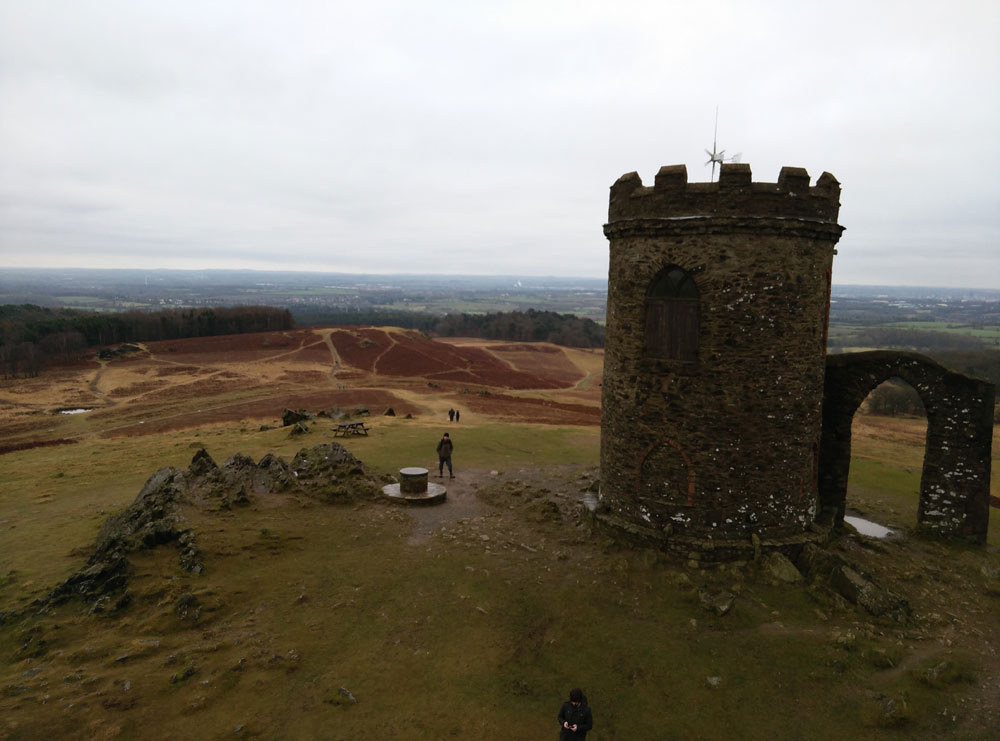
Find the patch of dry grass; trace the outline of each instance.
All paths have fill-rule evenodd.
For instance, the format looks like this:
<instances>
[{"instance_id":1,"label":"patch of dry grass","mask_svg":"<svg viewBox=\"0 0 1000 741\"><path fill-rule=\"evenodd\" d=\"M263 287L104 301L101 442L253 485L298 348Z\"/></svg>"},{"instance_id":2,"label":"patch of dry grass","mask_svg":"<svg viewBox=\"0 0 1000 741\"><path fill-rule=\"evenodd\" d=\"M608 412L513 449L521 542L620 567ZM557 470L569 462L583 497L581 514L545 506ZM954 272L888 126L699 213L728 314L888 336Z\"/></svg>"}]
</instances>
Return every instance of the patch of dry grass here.
<instances>
[{"instance_id":1,"label":"patch of dry grass","mask_svg":"<svg viewBox=\"0 0 1000 741\"><path fill-rule=\"evenodd\" d=\"M400 386L399 394L425 410L414 419L371 417L372 435L343 441L374 472L391 473L408 464L434 468L436 439L447 429L456 440L453 500L477 505L438 509L418 539L409 511L380 501L328 506L305 497L265 495L234 511L184 510L207 568L199 577L181 571L172 545L134 555L129 587L133 602L119 615L86 615L86 605L72 602L40 615L23 614L0 625L0 739L111 738L249 738L542 738L555 735L555 713L570 686L584 686L595 710L594 740L618 738L988 738L999 716L995 696L1000 558L996 552L911 540L883 543L847 537L837 551L908 597L916 615L908 626L877 621L809 586L774 585L751 565L698 572L664 561L654 552L622 550L589 529L575 514L598 461L598 428L501 423L471 414L451 427L442 413L465 398L456 390ZM54 422L48 435L80 437L76 445L20 451L0 458L0 610L20 610L84 564L105 516L126 506L160 465L186 466L201 445L220 463L238 451L257 459L270 451L290 459L299 448L331 440L332 421L316 420L305 438L291 439L287 429L258 430L260 419L150 435L98 437L108 427L155 419L269 392L254 384L311 368L292 363L294 346L274 368L229 369L251 379L242 392L153 403L122 403L95 416L30 418ZM922 421L863 418L855 428L850 504L908 525L915 516L923 437ZM44 410L82 393L95 370L59 378L50 390L30 384L21 396ZM699 606L699 588L725 588L737 595L734 612L720 618ZM567 353L588 377L599 369L594 354ZM112 381L125 386L150 377L135 367Z\"/></svg>"}]
</instances>

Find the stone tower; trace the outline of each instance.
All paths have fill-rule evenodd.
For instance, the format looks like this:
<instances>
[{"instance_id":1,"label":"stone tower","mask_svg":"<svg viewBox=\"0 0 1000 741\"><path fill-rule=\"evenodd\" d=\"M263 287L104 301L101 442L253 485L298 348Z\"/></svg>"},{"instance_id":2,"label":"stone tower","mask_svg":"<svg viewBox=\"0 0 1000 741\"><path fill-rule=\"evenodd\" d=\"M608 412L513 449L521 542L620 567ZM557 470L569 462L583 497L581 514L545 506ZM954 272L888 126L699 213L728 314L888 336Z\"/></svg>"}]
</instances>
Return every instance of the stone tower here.
<instances>
[{"instance_id":1,"label":"stone tower","mask_svg":"<svg viewBox=\"0 0 1000 741\"><path fill-rule=\"evenodd\" d=\"M792 545L811 539L817 507L817 478L832 260L842 229L838 224L840 184L827 172L811 188L808 173L800 168L782 168L777 183L752 182L747 164L723 164L718 183L688 183L684 165L661 168L652 187L644 187L637 173L624 174L611 188L608 224L603 228L610 242L608 305L602 409L600 520L646 540L705 561L741 558L758 538L766 546Z\"/></svg>"}]
</instances>

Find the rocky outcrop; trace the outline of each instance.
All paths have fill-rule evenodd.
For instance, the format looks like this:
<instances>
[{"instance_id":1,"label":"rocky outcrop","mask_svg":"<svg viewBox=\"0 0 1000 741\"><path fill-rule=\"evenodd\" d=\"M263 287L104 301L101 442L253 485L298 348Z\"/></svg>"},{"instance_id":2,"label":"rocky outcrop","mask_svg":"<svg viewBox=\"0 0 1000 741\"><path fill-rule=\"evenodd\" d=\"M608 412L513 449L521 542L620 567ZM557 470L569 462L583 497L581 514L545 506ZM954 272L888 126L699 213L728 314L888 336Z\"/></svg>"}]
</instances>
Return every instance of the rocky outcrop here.
<instances>
[{"instance_id":1,"label":"rocky outcrop","mask_svg":"<svg viewBox=\"0 0 1000 741\"><path fill-rule=\"evenodd\" d=\"M338 443L327 443L299 451L290 464L274 454L266 454L259 462L238 453L219 466L205 449L198 450L186 471L171 467L161 468L149 478L131 505L108 519L101 528L87 565L51 591L40 607L79 598L89 603L91 612L113 611L125 607L131 599L127 589L130 554L170 543L177 544L180 568L198 575L204 567L194 534L183 515L182 507L195 507L207 510L227 510L252 504L253 498L290 490L331 503L376 495L376 484L367 477L362 463Z\"/></svg>"},{"instance_id":2,"label":"rocky outcrop","mask_svg":"<svg viewBox=\"0 0 1000 741\"><path fill-rule=\"evenodd\" d=\"M57 604L77 596L91 602L91 613L123 608L130 600L126 588L129 569L128 554L174 541L179 542L181 567L193 573L201 573L202 567L193 534L176 508L186 489L185 473L174 467L165 467L153 474L130 506L107 519L97 537L93 552L84 568L71 576L48 595L47 602ZM193 465L206 465L196 456Z\"/></svg>"},{"instance_id":3,"label":"rocky outcrop","mask_svg":"<svg viewBox=\"0 0 1000 741\"><path fill-rule=\"evenodd\" d=\"M912 613L907 600L876 582L874 578L838 556L809 543L802 550L797 560L797 566L812 582L826 587L876 617L885 617L904 624Z\"/></svg>"}]
</instances>

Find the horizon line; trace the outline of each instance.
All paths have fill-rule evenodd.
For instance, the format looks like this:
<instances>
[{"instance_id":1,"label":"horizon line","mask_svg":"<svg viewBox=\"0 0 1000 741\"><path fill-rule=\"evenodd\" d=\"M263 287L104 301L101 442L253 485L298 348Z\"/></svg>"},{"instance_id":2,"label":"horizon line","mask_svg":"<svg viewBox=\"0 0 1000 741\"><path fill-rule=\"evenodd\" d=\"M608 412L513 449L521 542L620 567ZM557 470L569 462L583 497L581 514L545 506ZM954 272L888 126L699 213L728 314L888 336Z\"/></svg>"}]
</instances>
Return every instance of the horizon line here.
<instances>
[{"instance_id":1,"label":"horizon line","mask_svg":"<svg viewBox=\"0 0 1000 741\"><path fill-rule=\"evenodd\" d=\"M123 268L68 266L59 267L25 266L0 265L0 270L9 271L41 271L45 272L68 271L154 273L262 273L304 275L326 275L372 277L436 277L440 279L454 278L535 279L586 280L606 280L606 276L511 273L494 274L490 273L398 272L354 272L330 270L297 270L262 268ZM831 285L847 287L890 288L969 290L1000 292L1000 287L966 286L943 284L871 283L853 283L833 281Z\"/></svg>"}]
</instances>

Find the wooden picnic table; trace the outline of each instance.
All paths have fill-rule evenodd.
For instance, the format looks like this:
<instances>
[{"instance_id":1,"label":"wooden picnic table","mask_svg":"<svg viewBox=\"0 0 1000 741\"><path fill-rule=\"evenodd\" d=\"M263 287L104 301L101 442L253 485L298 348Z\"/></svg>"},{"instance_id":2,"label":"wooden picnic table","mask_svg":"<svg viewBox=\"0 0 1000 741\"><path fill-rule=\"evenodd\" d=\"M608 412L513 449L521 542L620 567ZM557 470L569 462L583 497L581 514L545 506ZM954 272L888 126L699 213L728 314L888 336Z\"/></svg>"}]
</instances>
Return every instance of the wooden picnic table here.
<instances>
[{"instance_id":1,"label":"wooden picnic table","mask_svg":"<svg viewBox=\"0 0 1000 741\"><path fill-rule=\"evenodd\" d=\"M370 428L362 421L339 423L334 430L334 437L341 436L345 437L355 435L363 435L367 436Z\"/></svg>"}]
</instances>

